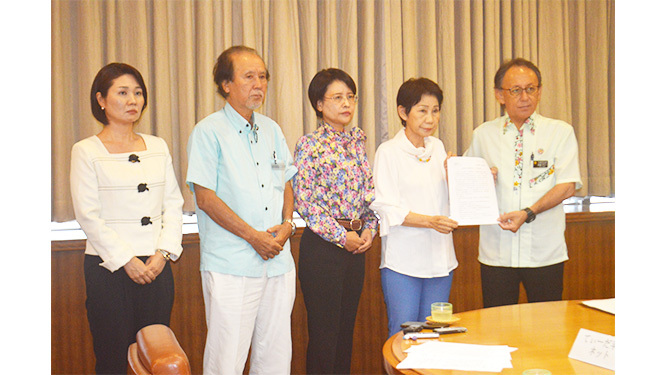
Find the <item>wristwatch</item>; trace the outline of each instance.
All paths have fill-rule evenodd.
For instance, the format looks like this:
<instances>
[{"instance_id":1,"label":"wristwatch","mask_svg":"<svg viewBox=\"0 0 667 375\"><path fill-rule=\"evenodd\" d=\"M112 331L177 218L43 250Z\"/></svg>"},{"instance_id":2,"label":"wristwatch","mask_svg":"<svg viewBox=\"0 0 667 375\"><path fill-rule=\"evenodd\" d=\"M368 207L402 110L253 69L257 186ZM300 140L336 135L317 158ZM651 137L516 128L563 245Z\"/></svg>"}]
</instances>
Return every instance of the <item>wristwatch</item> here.
<instances>
[{"instance_id":1,"label":"wristwatch","mask_svg":"<svg viewBox=\"0 0 667 375\"><path fill-rule=\"evenodd\" d=\"M292 219L290 218L286 219L285 218L281 224L287 222L290 224L291 228L291 232L290 237L294 235L296 231L296 225Z\"/></svg>"},{"instance_id":2,"label":"wristwatch","mask_svg":"<svg viewBox=\"0 0 667 375\"><path fill-rule=\"evenodd\" d=\"M160 249L158 249L158 253L159 251L162 256L163 256L166 261L173 261L173 259L171 257L171 253L168 252L168 251Z\"/></svg>"},{"instance_id":3,"label":"wristwatch","mask_svg":"<svg viewBox=\"0 0 667 375\"><path fill-rule=\"evenodd\" d=\"M528 207L527 207L523 209L527 214L528 215L526 221L525 219L525 223L530 223L534 221L536 217L536 214Z\"/></svg>"}]
</instances>

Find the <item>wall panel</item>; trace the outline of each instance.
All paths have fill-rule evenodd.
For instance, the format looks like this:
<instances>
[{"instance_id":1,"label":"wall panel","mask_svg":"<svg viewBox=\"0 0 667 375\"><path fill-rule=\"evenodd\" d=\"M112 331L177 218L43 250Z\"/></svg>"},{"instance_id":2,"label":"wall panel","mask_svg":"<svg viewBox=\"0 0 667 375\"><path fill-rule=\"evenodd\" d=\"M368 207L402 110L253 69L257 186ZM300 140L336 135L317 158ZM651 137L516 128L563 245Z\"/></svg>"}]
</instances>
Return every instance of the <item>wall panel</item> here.
<instances>
[{"instance_id":1,"label":"wall panel","mask_svg":"<svg viewBox=\"0 0 667 375\"><path fill-rule=\"evenodd\" d=\"M85 287L83 275L83 252L86 241L52 241L51 317L52 321L52 374L89 374L94 372L94 357L85 308ZM564 284L564 299L589 299L614 297L615 216L613 212L568 214L566 236L570 257L565 267ZM197 234L184 235L182 257L173 267L175 282L175 300L172 316L172 329L190 360L194 375L201 373L206 327L199 269L199 238ZM366 276L356 323L352 363L352 374L383 374L381 351L387 333L385 308L378 269L380 258L380 240L376 238L372 247L367 253ZM481 288L477 258L478 227L462 227L455 231L454 239L459 266L455 272L450 300L457 312L482 308ZM293 358L292 374L305 374L305 357L307 341L306 313L298 281L297 295L292 317ZM295 259L298 259L301 228L293 240L292 249ZM525 302L525 295L522 291L521 302Z\"/></svg>"}]
</instances>

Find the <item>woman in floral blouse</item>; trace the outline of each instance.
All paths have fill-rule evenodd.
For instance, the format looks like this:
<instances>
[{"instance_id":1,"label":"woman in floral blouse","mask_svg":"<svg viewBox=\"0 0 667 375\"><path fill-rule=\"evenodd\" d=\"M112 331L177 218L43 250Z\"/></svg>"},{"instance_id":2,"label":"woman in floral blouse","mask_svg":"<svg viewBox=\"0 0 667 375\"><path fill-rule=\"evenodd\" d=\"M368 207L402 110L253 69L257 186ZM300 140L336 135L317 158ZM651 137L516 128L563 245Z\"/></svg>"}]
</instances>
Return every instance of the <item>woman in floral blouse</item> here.
<instances>
[{"instance_id":1,"label":"woman in floral blouse","mask_svg":"<svg viewBox=\"0 0 667 375\"><path fill-rule=\"evenodd\" d=\"M369 207L375 197L372 173L365 150L366 135L359 127L346 128L352 120L357 103L356 86L351 77L342 70L331 68L318 72L312 80L307 93L318 118L318 127L316 131L300 138L295 148L295 164L299 170L294 179L295 208L307 225L301 239L299 261L299 279L308 315L309 340L307 354L307 373L312 374L350 373L351 353L356 312L363 285L365 265L364 252L370 248L373 238L377 231L377 218Z\"/></svg>"}]
</instances>

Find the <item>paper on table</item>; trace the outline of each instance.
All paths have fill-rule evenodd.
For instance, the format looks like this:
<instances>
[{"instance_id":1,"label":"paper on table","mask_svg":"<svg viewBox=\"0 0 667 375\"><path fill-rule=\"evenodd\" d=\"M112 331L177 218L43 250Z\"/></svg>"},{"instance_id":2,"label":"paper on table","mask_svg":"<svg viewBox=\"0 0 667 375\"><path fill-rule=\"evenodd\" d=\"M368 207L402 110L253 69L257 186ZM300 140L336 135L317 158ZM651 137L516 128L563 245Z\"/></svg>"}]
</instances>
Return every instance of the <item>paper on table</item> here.
<instances>
[{"instance_id":1,"label":"paper on table","mask_svg":"<svg viewBox=\"0 0 667 375\"><path fill-rule=\"evenodd\" d=\"M581 328L569 353L568 357L574 359L612 370L615 370L615 337L597 332Z\"/></svg>"},{"instance_id":2,"label":"paper on table","mask_svg":"<svg viewBox=\"0 0 667 375\"><path fill-rule=\"evenodd\" d=\"M583 301L582 304L615 315L615 297L610 299L603 299L597 300Z\"/></svg>"},{"instance_id":3,"label":"paper on table","mask_svg":"<svg viewBox=\"0 0 667 375\"><path fill-rule=\"evenodd\" d=\"M419 345L413 345L407 350L408 356L396 366L399 369L440 369L447 370L500 372L505 368L512 368L511 357L510 353L517 349L506 346L496 345L484 345L464 344L436 341L432 341Z\"/></svg>"},{"instance_id":4,"label":"paper on table","mask_svg":"<svg viewBox=\"0 0 667 375\"><path fill-rule=\"evenodd\" d=\"M475 157L452 157L447 160L447 165L450 211L450 217L461 225L483 225L498 224L499 211L493 176L487 163L483 158Z\"/></svg>"}]
</instances>

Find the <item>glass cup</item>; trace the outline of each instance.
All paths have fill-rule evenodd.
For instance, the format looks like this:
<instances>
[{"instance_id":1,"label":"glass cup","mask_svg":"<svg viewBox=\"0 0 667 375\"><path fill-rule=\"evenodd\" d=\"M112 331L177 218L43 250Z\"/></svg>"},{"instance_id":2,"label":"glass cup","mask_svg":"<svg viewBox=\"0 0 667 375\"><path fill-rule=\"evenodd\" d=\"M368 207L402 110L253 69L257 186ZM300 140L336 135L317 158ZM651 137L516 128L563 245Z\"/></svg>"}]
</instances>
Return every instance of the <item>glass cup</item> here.
<instances>
[{"instance_id":1,"label":"glass cup","mask_svg":"<svg viewBox=\"0 0 667 375\"><path fill-rule=\"evenodd\" d=\"M523 372L522 375L550 375L552 374L549 370L543 369L528 369Z\"/></svg>"},{"instance_id":2,"label":"glass cup","mask_svg":"<svg viewBox=\"0 0 667 375\"><path fill-rule=\"evenodd\" d=\"M452 311L453 311L451 303L443 302L436 302L431 304L431 317L434 321L439 322L446 322L452 320Z\"/></svg>"}]
</instances>

